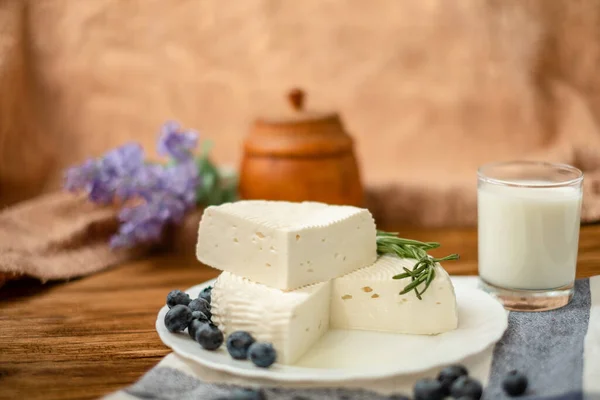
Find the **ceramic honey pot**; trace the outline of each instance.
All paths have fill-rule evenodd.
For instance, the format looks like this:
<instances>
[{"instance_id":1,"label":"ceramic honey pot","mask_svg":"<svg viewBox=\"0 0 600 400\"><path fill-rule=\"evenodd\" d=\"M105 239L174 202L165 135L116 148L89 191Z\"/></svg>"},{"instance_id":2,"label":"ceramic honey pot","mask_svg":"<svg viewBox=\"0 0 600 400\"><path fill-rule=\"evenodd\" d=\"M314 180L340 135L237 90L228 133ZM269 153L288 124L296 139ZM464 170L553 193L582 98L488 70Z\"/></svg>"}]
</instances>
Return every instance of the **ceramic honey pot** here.
<instances>
[{"instance_id":1,"label":"ceramic honey pot","mask_svg":"<svg viewBox=\"0 0 600 400\"><path fill-rule=\"evenodd\" d=\"M300 90L294 89L288 95L292 115L276 118L258 118L254 123L244 143L244 153L240 169L239 193L241 198L294 201L317 201L330 204L364 206L364 195L358 166L354 153L352 138L346 133L339 115L335 113L317 113L304 110L305 94Z\"/></svg>"}]
</instances>

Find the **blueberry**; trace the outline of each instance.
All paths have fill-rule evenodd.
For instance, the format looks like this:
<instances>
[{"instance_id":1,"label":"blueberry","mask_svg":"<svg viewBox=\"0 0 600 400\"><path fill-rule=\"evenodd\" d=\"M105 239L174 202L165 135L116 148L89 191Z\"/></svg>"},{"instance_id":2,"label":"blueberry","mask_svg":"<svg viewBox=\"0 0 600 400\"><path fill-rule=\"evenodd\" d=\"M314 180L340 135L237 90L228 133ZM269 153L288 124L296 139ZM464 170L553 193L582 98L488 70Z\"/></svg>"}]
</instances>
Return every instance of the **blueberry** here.
<instances>
[{"instance_id":1,"label":"blueberry","mask_svg":"<svg viewBox=\"0 0 600 400\"><path fill-rule=\"evenodd\" d=\"M434 379L429 378L425 378L417 381L413 389L414 397L415 400L443 400L445 396L445 393L441 383Z\"/></svg>"},{"instance_id":2,"label":"blueberry","mask_svg":"<svg viewBox=\"0 0 600 400\"><path fill-rule=\"evenodd\" d=\"M199 298L201 298L205 300L210 304L211 302L211 296L212 288L213 287L209 286L205 288L199 293L198 299Z\"/></svg>"},{"instance_id":3,"label":"blueberry","mask_svg":"<svg viewBox=\"0 0 600 400\"><path fill-rule=\"evenodd\" d=\"M228 336L226 343L227 349L232 358L240 360L245 360L248 356L248 350L251 345L256 341L248 332L242 331L235 331Z\"/></svg>"},{"instance_id":4,"label":"blueberry","mask_svg":"<svg viewBox=\"0 0 600 400\"><path fill-rule=\"evenodd\" d=\"M271 343L256 342L249 346L248 355L251 361L258 367L267 368L275 362L276 358L276 352Z\"/></svg>"},{"instance_id":5,"label":"blueberry","mask_svg":"<svg viewBox=\"0 0 600 400\"><path fill-rule=\"evenodd\" d=\"M188 306L191 300L190 296L186 293L179 290L174 290L168 293L166 303L167 304L169 308L171 308L179 304L185 305Z\"/></svg>"},{"instance_id":6,"label":"blueberry","mask_svg":"<svg viewBox=\"0 0 600 400\"><path fill-rule=\"evenodd\" d=\"M442 369L438 375L437 379L442 385L446 394L450 394L450 388L452 384L455 380L461 376L465 376L468 375L468 370L464 366L460 365L452 365Z\"/></svg>"},{"instance_id":7,"label":"blueberry","mask_svg":"<svg viewBox=\"0 0 600 400\"><path fill-rule=\"evenodd\" d=\"M214 325L210 324L202 324L202 326L198 328L195 335L195 339L204 349L209 350L215 350L219 348L223 343L224 339L223 333Z\"/></svg>"},{"instance_id":8,"label":"blueberry","mask_svg":"<svg viewBox=\"0 0 600 400\"><path fill-rule=\"evenodd\" d=\"M518 396L523 394L526 390L528 385L528 381L527 377L523 374L515 370L512 370L505 376L502 385L503 388L506 393L511 396Z\"/></svg>"},{"instance_id":9,"label":"blueberry","mask_svg":"<svg viewBox=\"0 0 600 400\"><path fill-rule=\"evenodd\" d=\"M184 330L189 324L192 319L192 312L189 307L179 304L174 306L166 313L164 321L165 325L170 332L179 332Z\"/></svg>"},{"instance_id":10,"label":"blueberry","mask_svg":"<svg viewBox=\"0 0 600 400\"><path fill-rule=\"evenodd\" d=\"M192 311L199 311L205 314L205 316L211 319L212 315L210 311L211 308L210 303L205 300L201 298L199 298L191 301L188 306L189 306Z\"/></svg>"},{"instance_id":11,"label":"blueberry","mask_svg":"<svg viewBox=\"0 0 600 400\"><path fill-rule=\"evenodd\" d=\"M189 324L188 327L188 333L193 340L195 340L197 330L201 327L206 324L198 319L192 319Z\"/></svg>"},{"instance_id":12,"label":"blueberry","mask_svg":"<svg viewBox=\"0 0 600 400\"><path fill-rule=\"evenodd\" d=\"M210 321L209 319L203 312L199 311L192 311L192 318L204 323L210 323Z\"/></svg>"},{"instance_id":13,"label":"blueberry","mask_svg":"<svg viewBox=\"0 0 600 400\"><path fill-rule=\"evenodd\" d=\"M463 396L468 397L472 399L477 400L481 398L483 389L481 384L478 381L467 376L461 376L452 383L450 390L451 395L455 398L459 398Z\"/></svg>"}]
</instances>

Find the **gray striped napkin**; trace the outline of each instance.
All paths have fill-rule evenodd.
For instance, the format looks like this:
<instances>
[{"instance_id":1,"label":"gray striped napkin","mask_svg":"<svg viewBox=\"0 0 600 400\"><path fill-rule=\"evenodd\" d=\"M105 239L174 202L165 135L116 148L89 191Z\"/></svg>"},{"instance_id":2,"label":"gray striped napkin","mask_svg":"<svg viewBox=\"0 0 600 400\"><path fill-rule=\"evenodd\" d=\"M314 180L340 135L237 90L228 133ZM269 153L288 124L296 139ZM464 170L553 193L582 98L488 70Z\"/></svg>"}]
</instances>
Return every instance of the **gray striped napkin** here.
<instances>
[{"instance_id":1,"label":"gray striped napkin","mask_svg":"<svg viewBox=\"0 0 600 400\"><path fill-rule=\"evenodd\" d=\"M526 395L519 398L552 400L565 399L600 399L600 276L592 278L577 281L574 299L568 306L553 311L538 313L526 313L510 312L509 317L509 326L502 339L493 347L477 355L464 360L472 376L482 381L485 385L484 399L507 399L501 388L501 381L504 374L513 368L527 373L531 385ZM160 399L195 399L210 400L224 398L240 387L262 387L268 400L321 400L328 399L361 400L385 400L393 393L410 395L412 386L417 379L424 377L435 377L439 368L415 375L372 381L360 381L350 382L342 389L307 383L299 383L284 385L270 381L246 380L235 376L210 370L172 354L170 354L135 384L106 398L111 400ZM476 286L477 280L473 277L452 277L455 285Z\"/></svg>"}]
</instances>

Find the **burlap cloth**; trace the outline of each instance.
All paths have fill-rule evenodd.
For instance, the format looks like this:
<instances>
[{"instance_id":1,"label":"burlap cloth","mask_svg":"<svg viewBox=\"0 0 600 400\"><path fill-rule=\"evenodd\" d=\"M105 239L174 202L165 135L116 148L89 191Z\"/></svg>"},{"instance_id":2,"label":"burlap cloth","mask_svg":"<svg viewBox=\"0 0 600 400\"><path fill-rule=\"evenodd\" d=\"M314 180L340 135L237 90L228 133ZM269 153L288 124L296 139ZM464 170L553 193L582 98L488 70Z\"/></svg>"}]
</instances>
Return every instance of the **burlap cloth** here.
<instances>
[{"instance_id":1,"label":"burlap cloth","mask_svg":"<svg viewBox=\"0 0 600 400\"><path fill-rule=\"evenodd\" d=\"M148 252L150 247L145 246L124 250L113 250L108 247L108 240L117 230L117 210L111 207L103 207L92 204L85 197L62 192L57 192L26 201L0 212L0 286L7 280L27 276L36 278L42 281L70 279L91 274L106 268L140 256ZM200 209L189 214L180 226L167 232L167 239L161 244L181 253L193 253L195 247L196 233L202 211Z\"/></svg>"}]
</instances>

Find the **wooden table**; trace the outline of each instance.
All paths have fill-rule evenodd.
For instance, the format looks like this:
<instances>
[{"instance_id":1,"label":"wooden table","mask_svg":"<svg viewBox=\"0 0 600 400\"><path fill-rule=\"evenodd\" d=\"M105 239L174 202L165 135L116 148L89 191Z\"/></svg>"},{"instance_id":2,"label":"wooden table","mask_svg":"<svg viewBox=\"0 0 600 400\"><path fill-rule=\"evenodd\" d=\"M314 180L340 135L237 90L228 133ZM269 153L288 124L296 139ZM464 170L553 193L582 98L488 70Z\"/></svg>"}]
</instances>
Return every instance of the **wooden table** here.
<instances>
[{"instance_id":1,"label":"wooden table","mask_svg":"<svg viewBox=\"0 0 600 400\"><path fill-rule=\"evenodd\" d=\"M81 399L96 398L131 384L169 352L157 337L154 328L157 311L164 305L166 293L175 288L183 289L215 277L218 272L201 265L191 257L162 254L132 262L92 276L65 283L40 284L31 280L11 282L0 290L0 399ZM443 246L436 254L461 253L461 261L444 264L452 274L477 274L477 246L475 229L455 229L415 230L399 230L402 236L422 240L440 241ZM582 227L577 276L584 277L600 274L600 225Z\"/></svg>"}]
</instances>

